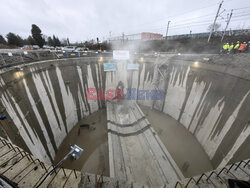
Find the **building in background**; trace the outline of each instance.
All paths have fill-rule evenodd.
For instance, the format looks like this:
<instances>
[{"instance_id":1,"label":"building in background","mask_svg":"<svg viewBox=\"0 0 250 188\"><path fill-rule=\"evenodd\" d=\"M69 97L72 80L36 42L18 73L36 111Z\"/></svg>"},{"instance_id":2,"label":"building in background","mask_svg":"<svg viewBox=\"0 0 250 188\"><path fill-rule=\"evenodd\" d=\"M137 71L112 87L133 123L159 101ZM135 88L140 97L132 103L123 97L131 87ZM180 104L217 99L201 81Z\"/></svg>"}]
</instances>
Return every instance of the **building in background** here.
<instances>
[{"instance_id":1,"label":"building in background","mask_svg":"<svg viewBox=\"0 0 250 188\"><path fill-rule=\"evenodd\" d=\"M163 35L162 34L152 33L145 32L141 33L141 40L152 40L163 39Z\"/></svg>"}]
</instances>

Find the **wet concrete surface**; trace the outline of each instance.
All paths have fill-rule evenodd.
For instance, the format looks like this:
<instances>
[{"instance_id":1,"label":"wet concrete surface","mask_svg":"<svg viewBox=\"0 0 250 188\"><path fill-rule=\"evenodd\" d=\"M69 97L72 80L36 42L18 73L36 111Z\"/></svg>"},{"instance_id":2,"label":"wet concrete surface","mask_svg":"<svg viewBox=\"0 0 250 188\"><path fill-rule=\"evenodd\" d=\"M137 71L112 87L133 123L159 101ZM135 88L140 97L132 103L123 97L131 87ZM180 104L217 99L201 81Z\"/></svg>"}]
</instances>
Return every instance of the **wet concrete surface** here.
<instances>
[{"instance_id":1,"label":"wet concrete surface","mask_svg":"<svg viewBox=\"0 0 250 188\"><path fill-rule=\"evenodd\" d=\"M101 110L90 115L86 118L77 123L62 143L55 157L54 164L58 163L66 154L69 150L70 145L76 144L85 150L79 160L68 159L63 165L65 168L81 170L85 172L97 174L102 174L109 177L109 171L107 133L107 125L106 112L105 110ZM154 129L158 134L161 140L180 169L185 177L191 177L213 169L213 167L207 155L202 147L193 135L182 125L173 118L168 115L156 110L140 105L140 107L144 113ZM89 124L90 128L85 127L79 128L79 124ZM80 128L80 134L78 133Z\"/></svg>"},{"instance_id":2,"label":"wet concrete surface","mask_svg":"<svg viewBox=\"0 0 250 188\"><path fill-rule=\"evenodd\" d=\"M140 105L140 107L144 113L154 129L158 134L161 140L166 147L168 151L182 172L185 177L191 177L213 169L213 167L210 161L208 156L202 147L193 135L182 125L173 118L168 115L156 110L151 109L147 107Z\"/></svg>"},{"instance_id":3,"label":"wet concrete surface","mask_svg":"<svg viewBox=\"0 0 250 188\"><path fill-rule=\"evenodd\" d=\"M101 101L86 101L86 88L104 89L108 86L113 87L110 83L115 85L118 80L125 79L128 87L146 90L153 89L158 78L157 71L153 71L154 58L145 58L144 62L140 64L140 71L125 76L112 71L110 78L104 73L103 68L98 62L96 58L83 58L67 59L39 62L30 64L21 68L13 68L0 71L0 111L8 116L7 120L2 122L9 135L0 130L0 135L29 152L44 162L48 164L54 159L54 154L67 134L78 121L92 112L104 107ZM231 162L249 158L250 150L246 150L250 142L249 110L250 100L250 75L247 67L249 55L245 54L230 56L219 56L215 58L205 55L186 55L173 57L167 56L158 60L159 64L164 64L161 68L161 73L166 73L165 79L160 79L159 88L164 90L164 101L141 101L141 104L151 106L173 117L185 126L187 130L193 134L202 146L210 158L214 167L222 167ZM85 161L95 152L103 150L95 150L106 141L102 141L91 148ZM124 65L117 68L126 73ZM84 143L90 142L84 136ZM67 144L65 153L70 149ZM183 152L183 156L191 154ZM186 162L184 169L188 167ZM230 65L235 63L236 67ZM76 136L78 131L74 130Z\"/></svg>"},{"instance_id":4,"label":"wet concrete surface","mask_svg":"<svg viewBox=\"0 0 250 188\"><path fill-rule=\"evenodd\" d=\"M77 123L64 140L60 146L53 163L54 165L58 163L69 151L70 146L75 144L84 149L82 156L78 160L68 159L64 162L63 167L71 169L81 170L85 172L97 174L102 174L109 177L108 149L107 138L108 140L107 133L107 125L106 110L101 110L94 113L82 120ZM89 128L85 127L78 128L83 124L89 124L90 126Z\"/></svg>"},{"instance_id":5,"label":"wet concrete surface","mask_svg":"<svg viewBox=\"0 0 250 188\"><path fill-rule=\"evenodd\" d=\"M125 180L129 182L135 182L148 187L161 187L168 183L173 183L184 178L184 177L167 150L147 120L137 104L134 102L124 100L120 102L107 102L106 104L108 127L109 152L110 172L110 176L120 180Z\"/></svg>"}]
</instances>

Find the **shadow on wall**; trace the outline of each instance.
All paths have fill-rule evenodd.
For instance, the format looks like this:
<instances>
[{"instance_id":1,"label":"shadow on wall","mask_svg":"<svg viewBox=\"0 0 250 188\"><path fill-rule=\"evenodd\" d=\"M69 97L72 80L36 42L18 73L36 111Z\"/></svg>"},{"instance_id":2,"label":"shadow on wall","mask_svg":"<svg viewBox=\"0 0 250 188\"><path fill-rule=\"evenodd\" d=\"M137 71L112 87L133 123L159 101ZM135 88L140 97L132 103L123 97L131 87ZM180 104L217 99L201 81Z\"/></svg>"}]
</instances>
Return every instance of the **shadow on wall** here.
<instances>
[{"instance_id":1,"label":"shadow on wall","mask_svg":"<svg viewBox=\"0 0 250 188\"><path fill-rule=\"evenodd\" d=\"M157 83L158 89L164 90L165 97L163 101L137 101L145 106L149 106L168 114L180 122L194 135L201 144L215 167L224 165L229 162L236 161L250 157L250 150L244 150L243 146L249 145L249 129L250 99L249 94L250 84L249 80L223 73L217 71L216 65L212 65L213 69L204 69L191 66L198 56L192 57L192 61L179 60L170 55L156 62L164 64L167 60L166 67L161 69L165 76L161 79L160 74L152 62L156 63L154 59L146 59L140 66L140 70L131 74L120 74L112 73L107 76L96 59L76 59L62 60L31 65L23 69L17 78L14 70L0 74L0 104L1 110L10 118L2 123L9 135L9 139L15 144L29 151L36 157L47 163L51 162L64 138L79 120L104 107L104 101L86 101L86 94L87 88L101 89L105 90L107 86L115 88L118 80L125 79L125 87L149 90L155 89ZM0 132L1 136L8 137L4 132ZM124 66L120 64L118 68L123 70Z\"/></svg>"},{"instance_id":2,"label":"shadow on wall","mask_svg":"<svg viewBox=\"0 0 250 188\"><path fill-rule=\"evenodd\" d=\"M19 146L30 152L36 157L49 164L52 162L59 147L63 140L77 122L92 113L103 107L102 101L86 101L86 94L87 88L94 88L99 89L103 88L103 84L102 80L105 80L101 73L103 71L101 66L96 61L92 62L83 60L79 65L76 64L77 60L70 60L66 61L58 61L31 65L18 71L23 73L16 75L16 70L14 70L1 74L0 81L1 97L0 101L1 109L8 117L8 120L1 122L8 133L0 132L1 136L6 137Z\"/></svg>"},{"instance_id":3,"label":"shadow on wall","mask_svg":"<svg viewBox=\"0 0 250 188\"><path fill-rule=\"evenodd\" d=\"M214 70L206 70L193 67L191 63L185 62L185 60L171 62L171 58L164 71L162 68L160 72L165 72L165 78L160 81L157 87L165 91L165 97L164 101L152 101L146 106L152 106L156 109L168 114L173 117L186 127L197 139L201 144L215 167L221 167L226 165L229 161L233 162L248 158L250 154L249 150L244 150L242 147L250 144L249 140L250 130L249 124L250 86L250 81L221 72L216 72L216 65ZM144 78L139 81L144 84L144 89L153 87L153 79L149 80ZM145 69L146 78L151 74L151 70ZM236 155L239 151L243 151L240 155ZM141 104L145 105L145 101L140 101ZM142 65L146 67L147 65Z\"/></svg>"}]
</instances>

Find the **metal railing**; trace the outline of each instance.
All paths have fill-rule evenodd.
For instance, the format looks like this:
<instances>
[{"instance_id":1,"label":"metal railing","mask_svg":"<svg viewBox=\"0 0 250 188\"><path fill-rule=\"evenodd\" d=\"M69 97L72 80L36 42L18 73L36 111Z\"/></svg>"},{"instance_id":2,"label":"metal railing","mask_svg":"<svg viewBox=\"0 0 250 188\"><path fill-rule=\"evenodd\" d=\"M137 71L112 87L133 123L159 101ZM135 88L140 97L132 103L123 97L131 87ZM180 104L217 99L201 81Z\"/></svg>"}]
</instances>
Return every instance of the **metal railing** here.
<instances>
[{"instance_id":1,"label":"metal railing","mask_svg":"<svg viewBox=\"0 0 250 188\"><path fill-rule=\"evenodd\" d=\"M183 185L181 182L183 181L177 181L175 185L175 188L179 187L178 186L178 185L183 188L183 187L187 188L191 181L193 180L196 186L199 187L199 185L204 176L207 183L211 183L214 187L217 187L215 183L212 180L213 175L215 175L215 177L220 179L221 181L222 182L226 184L226 182L221 176L222 172L226 172L224 173L229 176L229 174L235 178L235 179L239 179L230 171L239 169L242 171L248 176L250 176L250 174L243 170L242 168L246 168L248 166L249 168L249 164L250 160L247 161L247 162L243 160L243 161L238 162L231 164L229 168L223 167L217 174L216 170L214 170L210 172L201 174L196 181L194 178L194 177L189 178L187 183ZM233 167L236 166L236 167L234 170ZM244 164L244 166L241 165Z\"/></svg>"},{"instance_id":2,"label":"metal railing","mask_svg":"<svg viewBox=\"0 0 250 188\"><path fill-rule=\"evenodd\" d=\"M51 52L47 51L29 51L25 53L23 52L25 51L15 52L10 52L8 53L7 51L5 52L0 53L0 69L19 65L32 63L38 61L45 60L56 59L57 58L55 54Z\"/></svg>"},{"instance_id":3,"label":"metal railing","mask_svg":"<svg viewBox=\"0 0 250 188\"><path fill-rule=\"evenodd\" d=\"M1 158L3 157L12 151L16 154L13 155L8 159L2 163L1 162L0 167L2 167L8 164L9 161L20 155L22 156L15 162L2 172L3 176L5 174L16 165L25 158L29 160L27 161L30 161L29 165L25 167L22 171L16 174L13 179L23 172L26 169L33 164L36 165L40 166L45 172L35 184L34 186L36 186L40 181L48 172L49 170L52 166L51 166L47 169L45 164L41 161L38 159L34 159L34 157L29 153L12 144L11 142L7 142L5 139L1 138L0 137L0 141L3 145L4 148L6 146L10 149L3 154L0 157ZM55 171L55 176L50 180L49 185L57 175L60 170L62 170L64 175L66 178L63 187L65 187L68 180L72 174L73 172L76 179L78 178L77 175L76 170L74 169L71 170L68 176L67 176L64 168L63 167L59 167L57 171ZM20 179L17 183L19 182L29 174L33 169L37 167L37 166L31 169L28 173Z\"/></svg>"},{"instance_id":4,"label":"metal railing","mask_svg":"<svg viewBox=\"0 0 250 188\"><path fill-rule=\"evenodd\" d=\"M198 187L200 187L200 184L202 180L210 184L210 183L216 188L216 184L213 180L214 176L215 177L219 179L221 183L226 184L226 180L222 178L222 174L224 171L224 175L230 175L234 177L235 179L239 179L231 172L239 170L248 176L250 176L250 175L245 169L250 167L250 159L248 160L243 160L239 162L234 163L227 167L229 167L230 168L225 167L218 171L214 170L210 172L204 173L199 176L188 178L186 183L184 184L181 180L176 182L174 186L176 188L180 187L183 188L188 188L191 183L191 182ZM8 160L0 164L1 167L8 163L11 160L15 157L19 155L21 155L21 157L14 163L9 167L2 172L3 175L11 169L17 164L25 158L27 158L31 163L28 165L36 164L34 165L39 165L45 172L41 177L36 183L34 186L38 184L42 178L46 175L50 168L54 167L52 166L51 166L47 169L45 164L41 161L38 159L34 159L32 155L9 142L8 142L4 139L0 138L0 142L5 146L6 146L10 149L0 156L1 159L3 157L12 151L14 151L16 155L11 156ZM90 175L85 174L83 179L85 180L81 183L85 188L88 183L94 184L96 188L98 187L102 187L105 182L102 174L100 175L94 175L94 181L91 181ZM64 175L66 178L65 183L64 181L63 187L65 187L71 175L74 173L74 176L77 180L77 174L75 169L71 170L67 177L67 175L64 168L63 167L59 167L58 171L56 171L55 175L49 183L50 184L56 176L60 170L62 170ZM114 187L119 187L119 182L118 179L115 183ZM131 188L133 188L133 181L130 185ZM20 172L15 176L17 176L22 172ZM29 172L24 176L26 176L31 172ZM167 188L167 185L163 186Z\"/></svg>"}]
</instances>

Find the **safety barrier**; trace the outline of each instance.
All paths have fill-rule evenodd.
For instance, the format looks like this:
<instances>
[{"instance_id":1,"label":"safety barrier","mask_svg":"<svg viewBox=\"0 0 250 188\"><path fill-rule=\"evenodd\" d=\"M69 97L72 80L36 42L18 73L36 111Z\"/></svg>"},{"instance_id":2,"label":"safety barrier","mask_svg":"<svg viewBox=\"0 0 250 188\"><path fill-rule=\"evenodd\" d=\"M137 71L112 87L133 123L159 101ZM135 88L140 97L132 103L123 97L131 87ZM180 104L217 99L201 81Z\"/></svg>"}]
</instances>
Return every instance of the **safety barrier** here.
<instances>
[{"instance_id":1,"label":"safety barrier","mask_svg":"<svg viewBox=\"0 0 250 188\"><path fill-rule=\"evenodd\" d=\"M29 161L31 162L23 169L25 170L30 166L33 164L35 165L39 165L45 172L43 173L38 181L34 182L33 186L35 187L40 181L48 172L51 167L53 167L53 165L48 168L43 162L38 159L34 159L34 157L29 153L23 150L18 147L13 145L11 142L7 142L5 139L1 138L0 137L0 141L3 145L1 148L1 149L6 146L11 150L9 150L7 151L0 156L0 159L12 151L13 151L16 153L8 159L2 163L1 162L0 167L2 167L6 166L9 162L10 161L20 155L21 155L21 158L18 158L16 162L15 162L2 172L3 176L4 175L11 169L25 158ZM50 180L49 185L55 179L60 170L62 170L64 175L66 179L63 185L64 188L67 183L73 172L74 174L75 179L80 178L77 176L76 169L70 170L70 172L67 177L64 167L59 167L57 171L55 171L55 176ZM29 174L30 174L33 169L32 167L32 170L28 171L28 173L26 173L19 181L15 182L18 183ZM15 175L13 179L14 179L20 175L23 171L16 173Z\"/></svg>"},{"instance_id":2,"label":"safety barrier","mask_svg":"<svg viewBox=\"0 0 250 188\"><path fill-rule=\"evenodd\" d=\"M85 52L84 51L82 52L57 52L55 53L56 55L59 59L64 58L70 58L85 57L112 57L112 53L110 52L100 52L102 53L89 51Z\"/></svg>"},{"instance_id":3,"label":"safety barrier","mask_svg":"<svg viewBox=\"0 0 250 188\"><path fill-rule=\"evenodd\" d=\"M54 52L42 50L41 51L37 51L33 50L34 51L21 51L7 52L9 51L0 52L0 69L24 64L28 64L34 62L46 60L56 59L69 58L90 57L112 57L112 53L108 52L104 52L100 53L90 51L86 52Z\"/></svg>"},{"instance_id":4,"label":"safety barrier","mask_svg":"<svg viewBox=\"0 0 250 188\"><path fill-rule=\"evenodd\" d=\"M193 183L197 187L202 187L202 183L206 182L206 184L211 184L214 188L222 186L223 184L227 184L225 177L225 174L228 178L232 177L237 180L236 174L238 173L241 174L236 170L238 170L248 178L250 175L250 159L246 160L234 163L223 168L214 170L200 175L195 177L193 177L178 181L172 186L167 184L163 187L176 187L187 188ZM3 175L7 173L11 169L25 158L30 161L29 166L32 164L39 165L45 171L41 178L33 185L36 186L44 175L47 173L52 166L46 168L46 166L43 162L38 159L34 159L34 157L29 153L23 150L2 138L0 138L0 142L2 143L1 149L6 146L10 149L1 155L0 159L12 151L16 153L7 160L0 164L0 167L5 167L8 163L10 161L19 155L21 156L18 160L2 172ZM83 174L81 185L86 188L88 184L95 185L95 187L101 187L106 181L108 177L107 176L105 182L103 175L95 175ZM49 185L53 181L61 169L63 172L64 176L66 179L63 185L64 188L72 174L74 174L74 179L80 178L78 177L75 169L71 170L69 174L67 175L63 167L59 167L57 171L55 176L50 180ZM113 187L119 187L120 181L116 180L112 183ZM215 178L219 179L220 183L220 186L215 182ZM132 183L128 183L129 187L133 188L133 181ZM28 175L32 171L29 171L23 178ZM21 172L20 172L15 175L15 177L19 176ZM111 182L111 177L107 180ZM224 177L221 175L224 171ZM20 179L17 183L21 181ZM94 179L94 181L90 179Z\"/></svg>"},{"instance_id":5,"label":"safety barrier","mask_svg":"<svg viewBox=\"0 0 250 188\"><path fill-rule=\"evenodd\" d=\"M219 186L216 185L216 183L213 178L215 177L216 178L220 179L221 184L227 184L227 180L226 182L225 178L221 177L222 172L226 171L224 175L228 176L228 179L232 177L234 177L234 179L238 180L238 176L237 178L235 174L240 173L236 171L239 169L248 177L250 176L250 173L244 170L245 169L250 167L249 162L250 164L250 160L245 160L238 162L237 162L230 165L221 169L217 169L210 172L204 173L198 176L196 176L196 180L194 177L188 178L188 179L187 183L181 183L184 181L177 181L174 187L177 188L177 187L186 188L190 185L190 184L192 180L197 187L202 187L200 186L199 186L202 180L204 180L204 176L205 178L205 182L209 184L211 183L215 188ZM236 166L237 167L233 169L234 166ZM242 165L243 164L245 165Z\"/></svg>"},{"instance_id":6,"label":"safety barrier","mask_svg":"<svg viewBox=\"0 0 250 188\"><path fill-rule=\"evenodd\" d=\"M33 62L45 60L55 59L58 57L53 53L52 53L49 51L41 50L43 51L37 51L33 50L35 51L22 51L6 52L8 51L2 52L0 54L0 69L18 65L31 63Z\"/></svg>"}]
</instances>

